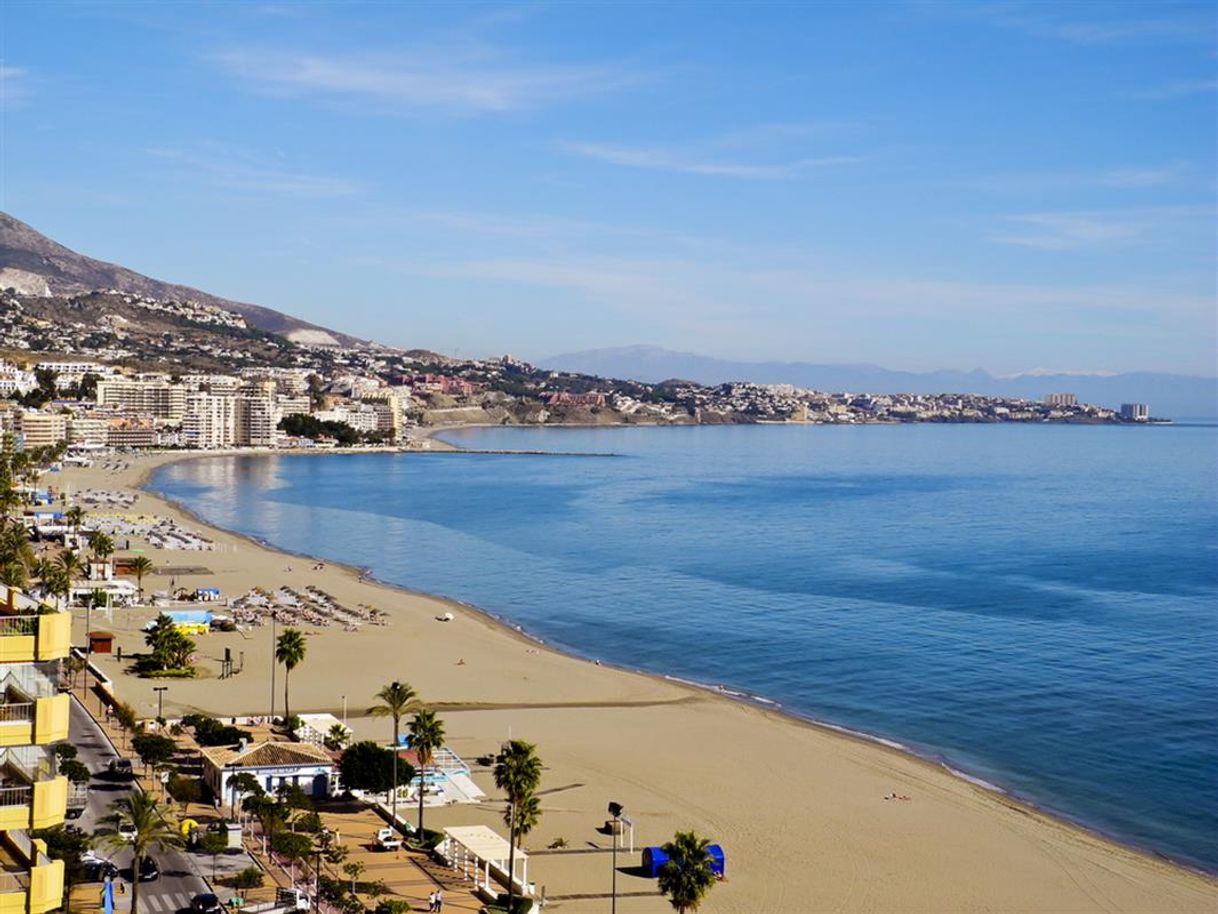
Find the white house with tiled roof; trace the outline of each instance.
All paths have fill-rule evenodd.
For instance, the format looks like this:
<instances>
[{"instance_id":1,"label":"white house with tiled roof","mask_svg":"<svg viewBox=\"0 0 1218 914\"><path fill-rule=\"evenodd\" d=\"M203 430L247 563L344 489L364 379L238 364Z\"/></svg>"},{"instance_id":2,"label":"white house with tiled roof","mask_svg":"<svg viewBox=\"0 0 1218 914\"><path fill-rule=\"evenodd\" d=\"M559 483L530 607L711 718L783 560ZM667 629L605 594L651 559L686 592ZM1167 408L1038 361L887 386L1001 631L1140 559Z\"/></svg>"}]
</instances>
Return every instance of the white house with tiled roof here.
<instances>
[{"instance_id":1,"label":"white house with tiled roof","mask_svg":"<svg viewBox=\"0 0 1218 914\"><path fill-rule=\"evenodd\" d=\"M319 799L332 794L336 780L336 764L333 756L323 748L309 743L274 741L265 741L236 747L209 747L201 749L203 761L204 778L216 795L232 802L241 798L229 796L229 782L236 774L251 773L267 793L274 793L281 785L290 784L298 786L308 795Z\"/></svg>"}]
</instances>

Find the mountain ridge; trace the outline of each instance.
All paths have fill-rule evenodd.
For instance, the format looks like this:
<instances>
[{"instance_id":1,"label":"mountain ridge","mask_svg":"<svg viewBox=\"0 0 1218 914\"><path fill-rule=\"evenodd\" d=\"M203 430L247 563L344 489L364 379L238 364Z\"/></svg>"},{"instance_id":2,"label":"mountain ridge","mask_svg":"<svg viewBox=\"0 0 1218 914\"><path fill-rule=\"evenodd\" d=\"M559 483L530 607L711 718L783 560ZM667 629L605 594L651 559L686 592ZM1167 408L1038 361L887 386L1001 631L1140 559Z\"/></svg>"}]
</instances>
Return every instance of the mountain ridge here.
<instances>
[{"instance_id":1,"label":"mountain ridge","mask_svg":"<svg viewBox=\"0 0 1218 914\"><path fill-rule=\"evenodd\" d=\"M818 363L791 361L738 361L638 344L558 354L537 362L540 367L655 383L676 377L710 385L734 381L791 385L819 390L867 393L968 393L1021 397L1036 401L1053 392L1072 392L1082 401L1115 408L1125 402L1147 402L1156 416L1218 418L1218 378L1157 372L1091 373L1037 371L1002 377L979 368L966 371L950 369L921 372L895 370L868 363Z\"/></svg>"},{"instance_id":2,"label":"mountain ridge","mask_svg":"<svg viewBox=\"0 0 1218 914\"><path fill-rule=\"evenodd\" d=\"M83 255L57 242L8 213L0 212L0 288L11 286L29 294L50 295L74 295L109 289L166 300L195 301L241 314L255 328L277 334L297 343L323 345L359 345L366 342L348 334L330 329L263 306L228 299L191 287L152 278L125 267Z\"/></svg>"}]
</instances>

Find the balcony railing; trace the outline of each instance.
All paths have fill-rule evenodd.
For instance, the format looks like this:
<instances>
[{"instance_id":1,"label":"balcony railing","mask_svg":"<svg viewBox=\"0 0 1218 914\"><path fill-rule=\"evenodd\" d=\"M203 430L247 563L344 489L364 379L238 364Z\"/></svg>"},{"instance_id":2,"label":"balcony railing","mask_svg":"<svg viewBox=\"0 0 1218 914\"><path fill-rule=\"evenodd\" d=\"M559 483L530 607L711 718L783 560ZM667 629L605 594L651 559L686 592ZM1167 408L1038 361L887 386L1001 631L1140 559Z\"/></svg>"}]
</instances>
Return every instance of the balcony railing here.
<instances>
[{"instance_id":1,"label":"balcony railing","mask_svg":"<svg viewBox=\"0 0 1218 914\"><path fill-rule=\"evenodd\" d=\"M38 631L39 614L23 614L21 615L0 615L0 637L11 636L35 636Z\"/></svg>"},{"instance_id":2,"label":"balcony railing","mask_svg":"<svg viewBox=\"0 0 1218 914\"><path fill-rule=\"evenodd\" d=\"M19 806L29 806L33 799L33 787L29 785L0 787L0 807Z\"/></svg>"},{"instance_id":3,"label":"balcony railing","mask_svg":"<svg viewBox=\"0 0 1218 914\"><path fill-rule=\"evenodd\" d=\"M7 723L29 723L34 721L35 706L34 702L23 702L21 703L6 703L0 704L0 724Z\"/></svg>"},{"instance_id":4,"label":"balcony railing","mask_svg":"<svg viewBox=\"0 0 1218 914\"><path fill-rule=\"evenodd\" d=\"M28 892L30 885L30 878L28 873L18 872L0 872L0 894L14 893L19 892Z\"/></svg>"}]
</instances>

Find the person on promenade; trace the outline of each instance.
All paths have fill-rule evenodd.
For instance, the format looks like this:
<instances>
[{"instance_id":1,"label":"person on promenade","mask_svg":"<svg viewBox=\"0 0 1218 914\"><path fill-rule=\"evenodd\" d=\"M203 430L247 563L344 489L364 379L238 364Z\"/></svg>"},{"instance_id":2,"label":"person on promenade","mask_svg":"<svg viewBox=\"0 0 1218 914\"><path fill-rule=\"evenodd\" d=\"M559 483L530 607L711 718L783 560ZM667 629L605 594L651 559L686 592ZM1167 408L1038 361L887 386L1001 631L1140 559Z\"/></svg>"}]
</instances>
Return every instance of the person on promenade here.
<instances>
[{"instance_id":1,"label":"person on promenade","mask_svg":"<svg viewBox=\"0 0 1218 914\"><path fill-rule=\"evenodd\" d=\"M437 889L435 893L435 907L434 909L436 913L442 912L444 901L441 889Z\"/></svg>"},{"instance_id":2,"label":"person on promenade","mask_svg":"<svg viewBox=\"0 0 1218 914\"><path fill-rule=\"evenodd\" d=\"M434 890L429 894L428 899L429 904L428 911L431 912L435 912L436 908L436 893Z\"/></svg>"}]
</instances>

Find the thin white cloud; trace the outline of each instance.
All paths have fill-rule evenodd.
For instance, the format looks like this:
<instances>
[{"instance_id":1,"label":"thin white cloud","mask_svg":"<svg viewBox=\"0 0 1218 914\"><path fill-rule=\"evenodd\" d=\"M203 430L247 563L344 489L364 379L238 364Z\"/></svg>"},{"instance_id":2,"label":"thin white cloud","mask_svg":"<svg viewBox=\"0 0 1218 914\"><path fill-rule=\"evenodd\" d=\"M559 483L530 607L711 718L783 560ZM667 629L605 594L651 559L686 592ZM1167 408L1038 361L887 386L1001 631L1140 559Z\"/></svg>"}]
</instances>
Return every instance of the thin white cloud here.
<instances>
[{"instance_id":1,"label":"thin white cloud","mask_svg":"<svg viewBox=\"0 0 1218 914\"><path fill-rule=\"evenodd\" d=\"M867 161L866 157L843 155L805 158L771 163L751 163L719 160L688 155L660 147L639 147L580 142L572 142L561 145L566 151L596 160L627 167L708 176L767 180L795 178L820 168L852 164Z\"/></svg>"},{"instance_id":2,"label":"thin white cloud","mask_svg":"<svg viewBox=\"0 0 1218 914\"><path fill-rule=\"evenodd\" d=\"M1190 162L1175 161L1159 165L1144 165L1105 169L1092 172L1058 173L1025 173L993 175L965 182L969 185L996 192L1026 193L1035 191L1097 188L1128 189L1159 187L1184 181L1195 174Z\"/></svg>"},{"instance_id":3,"label":"thin white cloud","mask_svg":"<svg viewBox=\"0 0 1218 914\"><path fill-rule=\"evenodd\" d=\"M638 82L643 75L629 68L605 65L523 65L502 61L497 54L426 51L413 50L396 53L368 53L344 56L249 48L225 50L210 58L237 79L262 92L335 101L362 101L403 113L434 110L463 115L507 112L594 95Z\"/></svg>"},{"instance_id":4,"label":"thin white cloud","mask_svg":"<svg viewBox=\"0 0 1218 914\"><path fill-rule=\"evenodd\" d=\"M1102 248L1162 237L1169 231L1185 222L1214 218L1214 207L1207 205L1182 205L1117 209L1108 211L1046 212L1013 215L1005 218L1011 228L989 236L993 242L1050 251L1059 251Z\"/></svg>"},{"instance_id":5,"label":"thin white cloud","mask_svg":"<svg viewBox=\"0 0 1218 914\"><path fill-rule=\"evenodd\" d=\"M1134 93L1134 97L1147 100L1170 100L1193 95L1218 92L1218 80L1212 79L1197 79L1199 80L1183 81L1150 88Z\"/></svg>"},{"instance_id":6,"label":"thin white cloud","mask_svg":"<svg viewBox=\"0 0 1218 914\"><path fill-rule=\"evenodd\" d=\"M945 4L924 5L923 9L939 14L974 20L995 27L1018 32L1037 38L1063 41L1086 46L1131 44L1187 43L1212 41L1214 28L1211 9L1174 9L1164 3L1152 15L1140 16L1121 15L1126 8L1119 4L1049 4L1011 0L1011 2Z\"/></svg>"},{"instance_id":7,"label":"thin white cloud","mask_svg":"<svg viewBox=\"0 0 1218 914\"><path fill-rule=\"evenodd\" d=\"M1213 305L1207 295L1124 284L1046 285L974 282L945 279L836 275L798 267L771 268L680 258L572 254L534 257L500 257L460 260L365 260L361 263L418 276L529 286L569 292L622 318L663 319L686 327L722 325L772 329L774 319L787 320L792 313L822 313L883 322L975 320L981 317L1022 321L1040 316L1062 319L1063 309L1071 309L1083 326L1102 313L1190 321L1209 319Z\"/></svg>"},{"instance_id":8,"label":"thin white cloud","mask_svg":"<svg viewBox=\"0 0 1218 914\"><path fill-rule=\"evenodd\" d=\"M149 154L162 160L175 163L204 177L209 183L239 191L302 198L334 198L352 196L364 189L363 183L348 178L309 174L284 168L261 157L220 144L206 144L200 149L162 147L147 149Z\"/></svg>"},{"instance_id":9,"label":"thin white cloud","mask_svg":"<svg viewBox=\"0 0 1218 914\"><path fill-rule=\"evenodd\" d=\"M24 102L29 97L29 91L27 83L28 71L23 68L0 63L0 107L8 108L15 107Z\"/></svg>"}]
</instances>

